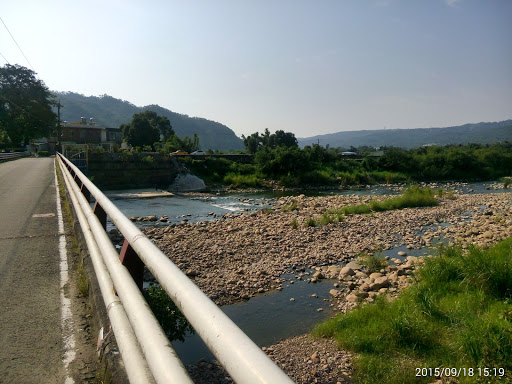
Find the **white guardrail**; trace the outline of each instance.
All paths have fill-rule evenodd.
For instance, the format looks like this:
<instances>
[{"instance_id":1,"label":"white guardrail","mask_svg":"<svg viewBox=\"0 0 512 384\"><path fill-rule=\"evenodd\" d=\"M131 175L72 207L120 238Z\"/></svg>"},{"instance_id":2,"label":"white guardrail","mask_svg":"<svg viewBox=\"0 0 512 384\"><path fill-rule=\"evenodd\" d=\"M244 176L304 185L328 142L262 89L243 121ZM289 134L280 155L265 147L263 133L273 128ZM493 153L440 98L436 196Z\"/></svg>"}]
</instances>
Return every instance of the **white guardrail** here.
<instances>
[{"instance_id":1,"label":"white guardrail","mask_svg":"<svg viewBox=\"0 0 512 384\"><path fill-rule=\"evenodd\" d=\"M0 152L0 163L6 161L8 161L23 157L27 157L28 155L27 153L21 152Z\"/></svg>"},{"instance_id":2,"label":"white guardrail","mask_svg":"<svg viewBox=\"0 0 512 384\"><path fill-rule=\"evenodd\" d=\"M106 216L108 216L125 238L125 249L128 244L148 268L209 348L236 383L293 383L289 377L243 332L166 256L74 165L59 153L58 159L70 196L87 243L106 307L130 383L189 383L193 382L142 295L141 291L128 270L120 261L120 256L114 247L105 230ZM94 211L89 201L91 196L95 199Z\"/></svg>"}]
</instances>

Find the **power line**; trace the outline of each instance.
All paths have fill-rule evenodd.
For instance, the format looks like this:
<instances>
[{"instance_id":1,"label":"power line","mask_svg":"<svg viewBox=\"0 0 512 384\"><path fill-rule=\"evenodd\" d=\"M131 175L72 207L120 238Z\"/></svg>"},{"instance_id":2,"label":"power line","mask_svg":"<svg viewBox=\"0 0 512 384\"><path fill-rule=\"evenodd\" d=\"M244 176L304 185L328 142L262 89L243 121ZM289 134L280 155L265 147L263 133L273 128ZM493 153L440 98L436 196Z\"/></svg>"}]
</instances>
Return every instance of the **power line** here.
<instances>
[{"instance_id":1,"label":"power line","mask_svg":"<svg viewBox=\"0 0 512 384\"><path fill-rule=\"evenodd\" d=\"M2 53L0 53L0 57L1 55L3 59L9 64L11 64L9 62Z\"/></svg>"},{"instance_id":2,"label":"power line","mask_svg":"<svg viewBox=\"0 0 512 384\"><path fill-rule=\"evenodd\" d=\"M6 29L15 43L22 54L34 72L35 72L35 70L28 59L24 53L21 48L16 41L14 37L9 30L6 25L2 18L0 16L0 22L1 20L3 24ZM2 56L3 58L3 55ZM4 58L5 60L5 57Z\"/></svg>"}]
</instances>

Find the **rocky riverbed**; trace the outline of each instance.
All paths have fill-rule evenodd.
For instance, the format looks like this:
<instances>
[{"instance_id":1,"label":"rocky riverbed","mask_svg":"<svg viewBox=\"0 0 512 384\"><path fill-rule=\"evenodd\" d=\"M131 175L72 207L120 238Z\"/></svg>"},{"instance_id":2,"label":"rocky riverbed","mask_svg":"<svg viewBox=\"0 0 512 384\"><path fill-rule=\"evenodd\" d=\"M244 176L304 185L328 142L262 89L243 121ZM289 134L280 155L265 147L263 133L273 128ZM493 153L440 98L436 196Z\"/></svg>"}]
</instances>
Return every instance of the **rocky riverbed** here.
<instances>
[{"instance_id":1,"label":"rocky riverbed","mask_svg":"<svg viewBox=\"0 0 512 384\"><path fill-rule=\"evenodd\" d=\"M512 234L511 193L455 195L455 199L442 198L439 206L347 216L342 222L313 227L305 225L310 218L319 218L328 209L369 202L370 196L283 197L276 201L272 208L249 214L232 215L218 221L183 224L145 230L171 260L196 281L197 285L219 305L227 304L249 299L253 296L274 290L280 290L290 282L280 276L286 273L293 272L293 279L307 280L312 284L323 278L337 278L331 291L331 306L340 311L346 311L363 302L370 302L379 294L397 295L401 287L407 285L409 277L422 260L407 255L406 251L389 259L389 264L371 272L357 258L360 254L404 246L408 249L417 249L430 246L441 236L464 246L471 244L489 245ZM313 340L308 335L286 340L265 349L266 353L284 369L297 383L333 383L350 381L350 363L348 353L336 349L331 340ZM225 382L225 375L215 363L205 363L204 369L191 367L191 375L211 372L210 382Z\"/></svg>"}]
</instances>

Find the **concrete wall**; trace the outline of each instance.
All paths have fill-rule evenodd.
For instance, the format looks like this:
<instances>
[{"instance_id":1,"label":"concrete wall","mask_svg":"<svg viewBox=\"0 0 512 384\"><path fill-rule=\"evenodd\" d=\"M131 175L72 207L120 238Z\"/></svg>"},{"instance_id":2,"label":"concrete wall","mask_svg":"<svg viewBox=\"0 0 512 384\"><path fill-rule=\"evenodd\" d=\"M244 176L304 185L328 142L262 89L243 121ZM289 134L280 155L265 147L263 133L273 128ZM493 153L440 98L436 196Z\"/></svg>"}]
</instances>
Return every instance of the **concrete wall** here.
<instances>
[{"instance_id":1,"label":"concrete wall","mask_svg":"<svg viewBox=\"0 0 512 384\"><path fill-rule=\"evenodd\" d=\"M139 154L135 153L131 154L121 153L103 153L99 154L89 154L88 169L89 176L98 187L106 190L136 188L150 188L157 187L161 189L167 189L179 173L187 173L186 169L179 165L177 161L169 156L162 155L158 153L143 153Z\"/></svg>"}]
</instances>

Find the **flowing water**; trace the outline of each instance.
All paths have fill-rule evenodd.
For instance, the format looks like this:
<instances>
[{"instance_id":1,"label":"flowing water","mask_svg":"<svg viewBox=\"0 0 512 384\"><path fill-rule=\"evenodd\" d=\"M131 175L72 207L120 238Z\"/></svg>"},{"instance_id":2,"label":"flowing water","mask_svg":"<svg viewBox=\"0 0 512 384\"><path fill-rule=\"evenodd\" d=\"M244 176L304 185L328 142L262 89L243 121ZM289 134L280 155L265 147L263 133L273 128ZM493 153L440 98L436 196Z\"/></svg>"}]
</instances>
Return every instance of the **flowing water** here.
<instances>
[{"instance_id":1,"label":"flowing water","mask_svg":"<svg viewBox=\"0 0 512 384\"><path fill-rule=\"evenodd\" d=\"M281 290L259 295L244 302L220 307L258 346L268 346L282 339L307 332L316 324L332 315L330 307L329 290L333 288L334 280L323 280L315 284L296 279L294 275L283 275L288 281ZM184 221L195 222L207 220L217 220L224 215L240 212L251 212L271 206L272 199L280 196L304 194L309 195L344 194L375 195L399 193L397 188L376 187L339 191L313 192L309 193L299 192L272 193L192 196L176 195L172 197L140 198L126 198L134 193L146 192L141 190L123 191L111 191L106 194L126 216L143 216L154 215L158 217L167 216L169 222L135 222L140 226L163 226ZM184 364L192 364L201 359L209 360L213 357L198 335L187 335L185 342L174 341L173 345ZM475 183L459 186L458 190L465 193L477 193L496 192L485 183ZM413 256L423 256L432 252L428 249L408 250L405 246L382 252L383 256L398 257L397 252L404 251ZM113 228L112 223L108 223L107 229Z\"/></svg>"}]
</instances>

